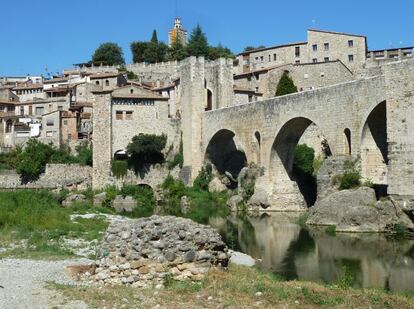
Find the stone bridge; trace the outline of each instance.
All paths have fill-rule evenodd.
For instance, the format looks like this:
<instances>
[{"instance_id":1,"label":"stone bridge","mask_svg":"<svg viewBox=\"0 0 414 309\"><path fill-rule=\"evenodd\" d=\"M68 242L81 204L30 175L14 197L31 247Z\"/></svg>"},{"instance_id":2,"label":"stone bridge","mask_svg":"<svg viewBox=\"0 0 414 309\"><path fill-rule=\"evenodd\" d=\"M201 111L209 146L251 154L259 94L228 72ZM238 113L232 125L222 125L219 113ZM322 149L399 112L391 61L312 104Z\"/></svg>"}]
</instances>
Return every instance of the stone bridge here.
<instances>
[{"instance_id":1,"label":"stone bridge","mask_svg":"<svg viewBox=\"0 0 414 309\"><path fill-rule=\"evenodd\" d=\"M361 158L362 176L378 184L387 185L389 194L398 198L405 207L413 203L414 187L414 60L397 63L384 67L381 75L319 89L247 104L213 110L204 113L202 119L201 145L199 154L201 160L210 159L219 170L232 172L241 161L253 162L265 167L265 174L256 186L266 191L270 199L271 210L297 210L306 206L298 184L293 180L292 171L294 149L309 126L315 124L327 142L333 157L349 156Z\"/></svg>"}]
</instances>

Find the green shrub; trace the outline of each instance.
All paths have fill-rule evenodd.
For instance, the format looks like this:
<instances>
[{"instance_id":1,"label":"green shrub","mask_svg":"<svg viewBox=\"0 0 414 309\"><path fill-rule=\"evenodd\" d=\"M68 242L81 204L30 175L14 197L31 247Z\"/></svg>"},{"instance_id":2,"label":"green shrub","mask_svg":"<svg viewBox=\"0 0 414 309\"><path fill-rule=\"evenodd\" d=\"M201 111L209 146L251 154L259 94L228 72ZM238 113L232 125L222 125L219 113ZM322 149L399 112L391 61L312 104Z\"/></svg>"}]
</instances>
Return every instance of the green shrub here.
<instances>
[{"instance_id":1,"label":"green shrub","mask_svg":"<svg viewBox=\"0 0 414 309\"><path fill-rule=\"evenodd\" d=\"M307 213L305 213L301 215L300 216L297 220L297 224L302 228L307 228L306 222L309 216L309 214Z\"/></svg>"},{"instance_id":2,"label":"green shrub","mask_svg":"<svg viewBox=\"0 0 414 309\"><path fill-rule=\"evenodd\" d=\"M77 158L77 162L82 165L87 165L92 166L93 164L93 157L92 146L86 142L84 142L77 146L76 145Z\"/></svg>"},{"instance_id":3,"label":"green shrub","mask_svg":"<svg viewBox=\"0 0 414 309\"><path fill-rule=\"evenodd\" d=\"M313 165L315 156L314 155L314 149L310 147L305 144L300 144L295 147L294 156L294 161L293 166L294 170L306 175L313 175L314 170Z\"/></svg>"},{"instance_id":4,"label":"green shrub","mask_svg":"<svg viewBox=\"0 0 414 309\"><path fill-rule=\"evenodd\" d=\"M324 160L323 157L319 156L314 158L312 166L313 170L312 174L315 178L316 177L319 170L323 164Z\"/></svg>"},{"instance_id":5,"label":"green shrub","mask_svg":"<svg viewBox=\"0 0 414 309\"><path fill-rule=\"evenodd\" d=\"M165 134L161 135L149 134L141 134L133 137L131 142L128 144L127 149L128 153L130 156L129 161L129 165L137 172L141 172L147 164L151 165L164 162L164 156L162 152L166 145L167 140L167 136Z\"/></svg>"},{"instance_id":6,"label":"green shrub","mask_svg":"<svg viewBox=\"0 0 414 309\"><path fill-rule=\"evenodd\" d=\"M330 225L325 228L325 232L327 235L334 236L336 235L336 226L334 225Z\"/></svg>"},{"instance_id":7,"label":"green shrub","mask_svg":"<svg viewBox=\"0 0 414 309\"><path fill-rule=\"evenodd\" d=\"M178 165L181 169L183 166L184 161L183 150L183 144L182 139L180 143L179 151L174 157L172 161L168 162L168 165L169 169L172 169Z\"/></svg>"},{"instance_id":8,"label":"green shrub","mask_svg":"<svg viewBox=\"0 0 414 309\"><path fill-rule=\"evenodd\" d=\"M128 167L128 163L127 161L117 160L112 160L111 164L111 168L113 176L119 179L124 177L127 175Z\"/></svg>"},{"instance_id":9,"label":"green shrub","mask_svg":"<svg viewBox=\"0 0 414 309\"><path fill-rule=\"evenodd\" d=\"M343 174L342 175L340 178L339 190L351 189L354 188L359 187L361 184L361 176L359 172L357 171L348 171Z\"/></svg>"},{"instance_id":10,"label":"green shrub","mask_svg":"<svg viewBox=\"0 0 414 309\"><path fill-rule=\"evenodd\" d=\"M201 190L208 191L208 187L213 178L212 173L212 165L210 164L206 164L205 167L204 165L198 175L194 181L193 186Z\"/></svg>"},{"instance_id":11,"label":"green shrub","mask_svg":"<svg viewBox=\"0 0 414 309\"><path fill-rule=\"evenodd\" d=\"M292 79L289 75L288 71L285 71L282 75L277 86L276 94L274 95L279 96L285 95L289 94L298 92L297 91L297 88L294 83Z\"/></svg>"},{"instance_id":12,"label":"green shrub","mask_svg":"<svg viewBox=\"0 0 414 309\"><path fill-rule=\"evenodd\" d=\"M397 237L398 238L404 238L407 232L407 226L403 223L398 223L393 225L393 231Z\"/></svg>"},{"instance_id":13,"label":"green shrub","mask_svg":"<svg viewBox=\"0 0 414 309\"><path fill-rule=\"evenodd\" d=\"M16 148L8 152L1 153L0 156L0 170L11 170L16 169L16 167L19 161L18 159L19 155L22 151L22 147L16 147Z\"/></svg>"}]
</instances>

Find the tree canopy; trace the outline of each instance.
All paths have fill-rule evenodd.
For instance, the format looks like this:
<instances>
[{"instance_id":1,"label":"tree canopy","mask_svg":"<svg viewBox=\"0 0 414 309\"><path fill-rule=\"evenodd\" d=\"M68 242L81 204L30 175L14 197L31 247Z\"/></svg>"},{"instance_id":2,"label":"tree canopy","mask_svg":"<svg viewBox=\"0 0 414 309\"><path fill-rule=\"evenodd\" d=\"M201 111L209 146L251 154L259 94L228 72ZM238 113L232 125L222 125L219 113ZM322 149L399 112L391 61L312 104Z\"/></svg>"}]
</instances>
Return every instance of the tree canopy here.
<instances>
[{"instance_id":1,"label":"tree canopy","mask_svg":"<svg viewBox=\"0 0 414 309\"><path fill-rule=\"evenodd\" d=\"M104 64L105 65L121 65L125 64L124 55L123 57L123 52L120 46L115 43L108 42L100 45L95 51L92 57L92 63L96 65Z\"/></svg>"},{"instance_id":2,"label":"tree canopy","mask_svg":"<svg viewBox=\"0 0 414 309\"><path fill-rule=\"evenodd\" d=\"M209 51L209 46L206 35L205 34L202 30L201 26L198 24L193 30L190 36L187 49L188 49L188 53L192 56L207 56Z\"/></svg>"},{"instance_id":3,"label":"tree canopy","mask_svg":"<svg viewBox=\"0 0 414 309\"><path fill-rule=\"evenodd\" d=\"M295 93L297 92L297 88L294 83L292 79L289 75L287 71L285 71L282 75L277 86L276 95L277 96L287 95L288 94Z\"/></svg>"}]
</instances>

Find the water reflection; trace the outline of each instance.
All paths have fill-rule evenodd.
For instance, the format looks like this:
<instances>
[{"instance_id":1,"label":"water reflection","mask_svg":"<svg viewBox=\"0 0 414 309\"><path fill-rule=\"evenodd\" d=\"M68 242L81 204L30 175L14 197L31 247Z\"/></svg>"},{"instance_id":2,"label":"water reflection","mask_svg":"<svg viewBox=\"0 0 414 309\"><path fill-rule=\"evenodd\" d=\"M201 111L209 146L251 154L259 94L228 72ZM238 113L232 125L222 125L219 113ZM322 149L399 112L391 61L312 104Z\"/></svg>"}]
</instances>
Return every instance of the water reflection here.
<instances>
[{"instance_id":1,"label":"water reflection","mask_svg":"<svg viewBox=\"0 0 414 309\"><path fill-rule=\"evenodd\" d=\"M308 280L329 283L337 283L345 278L350 281L352 286L358 288L378 287L393 291L409 291L414 292L414 240L397 240L388 238L381 234L338 234L334 236L327 235L324 230L315 228L303 229L296 223L300 214L292 213L274 213L242 220L235 217L227 219L214 219L209 223L218 229L231 249L244 252L260 260L261 267L278 274L287 279L295 279Z\"/></svg>"}]
</instances>

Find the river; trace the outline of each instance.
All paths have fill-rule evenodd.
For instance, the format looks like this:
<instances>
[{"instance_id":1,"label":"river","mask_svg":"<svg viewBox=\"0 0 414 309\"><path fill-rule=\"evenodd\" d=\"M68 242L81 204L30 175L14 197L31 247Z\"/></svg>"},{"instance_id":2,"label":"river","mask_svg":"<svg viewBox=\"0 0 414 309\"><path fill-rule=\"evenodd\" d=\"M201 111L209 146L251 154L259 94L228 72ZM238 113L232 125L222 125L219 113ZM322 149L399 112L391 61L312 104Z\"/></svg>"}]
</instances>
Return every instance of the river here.
<instances>
[{"instance_id":1,"label":"river","mask_svg":"<svg viewBox=\"0 0 414 309\"><path fill-rule=\"evenodd\" d=\"M400 240L376 233L338 233L334 236L328 235L323 229L311 227L302 228L298 223L299 213L270 213L255 217L241 219L234 216L226 219L220 218L210 218L210 224L217 228L231 249L245 253L259 260L258 265L265 270L270 271L288 280L298 279L302 280L333 284L346 280L354 288L380 288L391 291L406 292L414 292L414 240Z\"/></svg>"}]
</instances>

